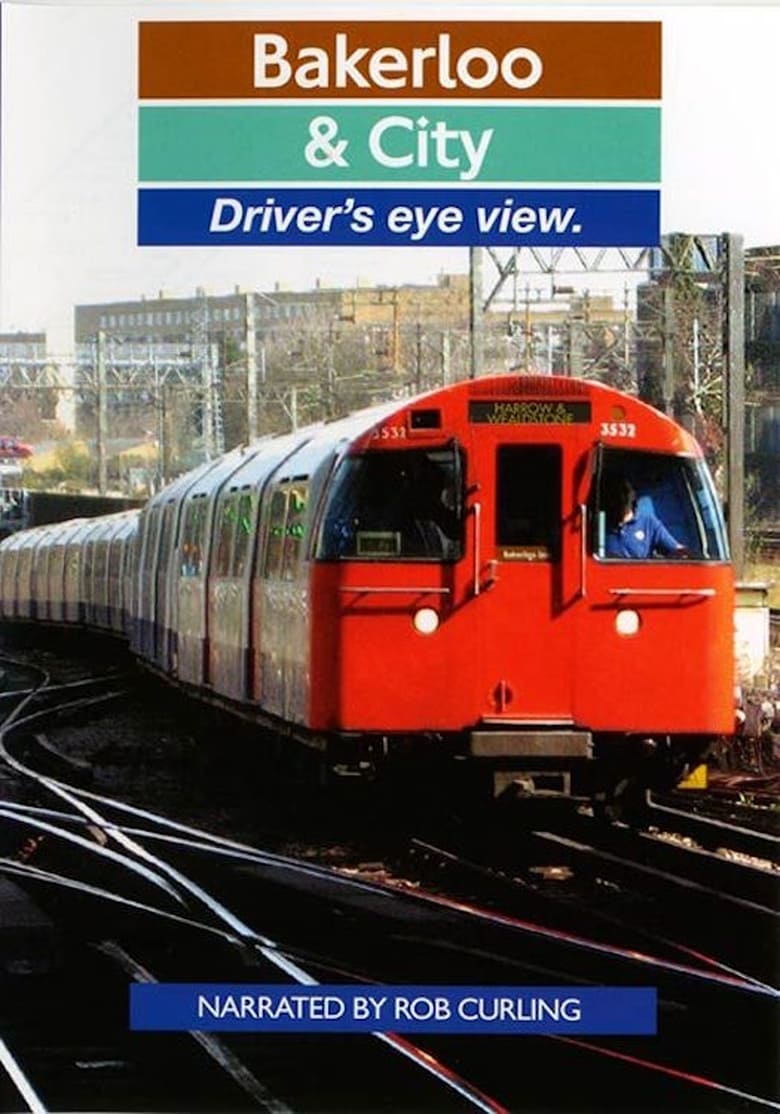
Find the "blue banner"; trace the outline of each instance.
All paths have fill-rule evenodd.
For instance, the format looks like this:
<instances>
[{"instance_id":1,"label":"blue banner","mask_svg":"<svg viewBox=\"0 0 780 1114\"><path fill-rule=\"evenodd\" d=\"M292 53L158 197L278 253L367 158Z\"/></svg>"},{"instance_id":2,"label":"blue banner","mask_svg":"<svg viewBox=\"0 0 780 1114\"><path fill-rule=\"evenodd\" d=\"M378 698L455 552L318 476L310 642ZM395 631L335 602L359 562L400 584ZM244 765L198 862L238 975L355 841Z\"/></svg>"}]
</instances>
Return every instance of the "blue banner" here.
<instances>
[{"instance_id":1,"label":"blue banner","mask_svg":"<svg viewBox=\"0 0 780 1114\"><path fill-rule=\"evenodd\" d=\"M648 189L449 189L273 188L235 189L225 186L218 188L146 188L138 190L138 244L145 246L483 246L528 246L635 247L656 246L660 241L660 191Z\"/></svg>"},{"instance_id":2,"label":"blue banner","mask_svg":"<svg viewBox=\"0 0 780 1114\"><path fill-rule=\"evenodd\" d=\"M350 1033L377 1032L463 1034L508 1034L573 1033L595 1035L654 1035L657 1030L657 991L653 988L413 986L294 986L239 984L135 984L130 987L130 1028L136 1030Z\"/></svg>"}]
</instances>

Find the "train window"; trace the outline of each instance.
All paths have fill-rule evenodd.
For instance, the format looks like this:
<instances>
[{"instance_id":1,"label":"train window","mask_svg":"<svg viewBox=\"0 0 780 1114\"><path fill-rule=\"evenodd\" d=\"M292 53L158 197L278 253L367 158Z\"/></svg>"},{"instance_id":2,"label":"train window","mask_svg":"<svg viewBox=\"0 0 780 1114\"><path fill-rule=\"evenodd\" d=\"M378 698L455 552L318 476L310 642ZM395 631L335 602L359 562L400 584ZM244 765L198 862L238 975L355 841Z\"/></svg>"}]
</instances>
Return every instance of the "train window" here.
<instances>
[{"instance_id":1,"label":"train window","mask_svg":"<svg viewBox=\"0 0 780 1114\"><path fill-rule=\"evenodd\" d=\"M560 445L506 445L498 447L496 494L496 543L501 558L508 560L558 560L560 552L562 459Z\"/></svg>"},{"instance_id":2,"label":"train window","mask_svg":"<svg viewBox=\"0 0 780 1114\"><path fill-rule=\"evenodd\" d=\"M104 579L106 575L106 566L108 554L108 543L106 538L100 538L95 545L94 572L96 578Z\"/></svg>"},{"instance_id":3,"label":"train window","mask_svg":"<svg viewBox=\"0 0 780 1114\"><path fill-rule=\"evenodd\" d=\"M111 547L108 559L108 578L112 585L117 585L120 577L120 572L122 551L121 542L117 541Z\"/></svg>"},{"instance_id":4,"label":"train window","mask_svg":"<svg viewBox=\"0 0 780 1114\"><path fill-rule=\"evenodd\" d=\"M676 558L683 556L701 560L726 560L728 556L724 523L708 470L703 461L673 455L602 448L590 500L591 542L592 552L599 558ZM615 494L619 490L633 502L633 517L622 524L621 536L628 527L641 542L620 543L618 533L620 525Z\"/></svg>"},{"instance_id":5,"label":"train window","mask_svg":"<svg viewBox=\"0 0 780 1114\"><path fill-rule=\"evenodd\" d=\"M218 577L226 577L230 570L233 538L236 520L237 498L236 493L230 493L221 503L219 510L216 535L217 541L214 574Z\"/></svg>"},{"instance_id":6,"label":"train window","mask_svg":"<svg viewBox=\"0 0 780 1114\"><path fill-rule=\"evenodd\" d=\"M83 573L84 579L89 582L91 579L93 563L93 552L94 544L92 541L88 541L84 548Z\"/></svg>"},{"instance_id":7,"label":"train window","mask_svg":"<svg viewBox=\"0 0 780 1114\"><path fill-rule=\"evenodd\" d=\"M289 493L288 515L284 535L283 551L281 575L283 579L291 580L295 577L301 554L301 547L305 529L305 519L308 496L308 484L296 483Z\"/></svg>"},{"instance_id":8,"label":"train window","mask_svg":"<svg viewBox=\"0 0 780 1114\"><path fill-rule=\"evenodd\" d=\"M203 563L203 548L207 509L205 496L195 496L187 506L185 512L181 550L181 577L194 577L200 574Z\"/></svg>"},{"instance_id":9,"label":"train window","mask_svg":"<svg viewBox=\"0 0 780 1114\"><path fill-rule=\"evenodd\" d=\"M158 534L158 526L159 510L158 506L153 506L144 515L142 522L142 573L139 590L139 604L143 614L149 614L151 606L151 595L150 591L151 579L157 558L156 547L156 542Z\"/></svg>"},{"instance_id":10,"label":"train window","mask_svg":"<svg viewBox=\"0 0 780 1114\"><path fill-rule=\"evenodd\" d=\"M263 565L263 576L267 578L279 577L280 572L286 521L288 492L278 486L273 493L270 506L265 558Z\"/></svg>"},{"instance_id":11,"label":"train window","mask_svg":"<svg viewBox=\"0 0 780 1114\"><path fill-rule=\"evenodd\" d=\"M458 560L463 553L463 470L460 450L452 445L441 449L389 450L344 458L336 474L326 509L316 555L321 559L398 560Z\"/></svg>"},{"instance_id":12,"label":"train window","mask_svg":"<svg viewBox=\"0 0 780 1114\"><path fill-rule=\"evenodd\" d=\"M173 541L175 514L178 505L172 500L169 500L165 506L162 515L160 533L161 537L159 551L158 569L165 570L168 564L170 551Z\"/></svg>"},{"instance_id":13,"label":"train window","mask_svg":"<svg viewBox=\"0 0 780 1114\"><path fill-rule=\"evenodd\" d=\"M159 510L158 506L153 506L149 511L146 518L145 527L144 564L147 568L154 568L157 556L155 550L155 545L157 537Z\"/></svg>"},{"instance_id":14,"label":"train window","mask_svg":"<svg viewBox=\"0 0 780 1114\"><path fill-rule=\"evenodd\" d=\"M252 532L253 512L253 498L250 490L244 490L240 495L238 503L237 514L236 534L234 546L232 576L238 578L243 575L250 552L250 540Z\"/></svg>"}]
</instances>

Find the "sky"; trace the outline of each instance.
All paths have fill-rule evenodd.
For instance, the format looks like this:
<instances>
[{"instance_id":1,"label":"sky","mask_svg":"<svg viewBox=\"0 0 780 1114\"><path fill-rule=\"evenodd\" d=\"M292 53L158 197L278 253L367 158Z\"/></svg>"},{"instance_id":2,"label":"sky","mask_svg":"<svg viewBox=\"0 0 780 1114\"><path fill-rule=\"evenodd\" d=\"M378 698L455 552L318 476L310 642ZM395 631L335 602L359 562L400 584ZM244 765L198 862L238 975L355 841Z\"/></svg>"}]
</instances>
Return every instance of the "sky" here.
<instances>
[{"instance_id":1,"label":"sky","mask_svg":"<svg viewBox=\"0 0 780 1114\"><path fill-rule=\"evenodd\" d=\"M136 29L139 19L324 18L324 7L295 0L193 3L36 2L5 0L2 4L2 130L0 134L0 330L47 330L52 355L72 349L73 305L171 294L188 297L200 286L214 295L240 289L311 289L317 280L328 285L433 283L441 272L467 272L467 248L273 248L254 246L186 248L136 246L137 127ZM777 45L780 40L780 6L737 4L531 4L520 1L386 3L329 3L326 17L346 22L359 18L451 20L564 19L661 19L663 26L662 164L662 232L740 233L748 246L780 244L780 146L777 142ZM618 281L590 275L577 281L593 291Z\"/></svg>"}]
</instances>

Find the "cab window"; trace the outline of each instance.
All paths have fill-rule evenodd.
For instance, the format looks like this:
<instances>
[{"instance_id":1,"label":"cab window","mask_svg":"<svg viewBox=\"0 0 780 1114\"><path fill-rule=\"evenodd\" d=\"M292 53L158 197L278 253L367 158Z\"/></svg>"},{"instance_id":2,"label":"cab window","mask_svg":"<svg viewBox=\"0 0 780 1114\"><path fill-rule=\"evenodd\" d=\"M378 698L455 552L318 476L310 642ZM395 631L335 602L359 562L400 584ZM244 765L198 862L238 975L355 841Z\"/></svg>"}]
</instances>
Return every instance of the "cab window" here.
<instances>
[{"instance_id":1,"label":"cab window","mask_svg":"<svg viewBox=\"0 0 780 1114\"><path fill-rule=\"evenodd\" d=\"M684 557L700 560L728 560L728 551L722 514L706 463L697 459L666 454L602 448L598 461L589 504L591 527L590 545L594 556L604 559L677 559Z\"/></svg>"},{"instance_id":2,"label":"cab window","mask_svg":"<svg viewBox=\"0 0 780 1114\"><path fill-rule=\"evenodd\" d=\"M463 550L463 471L461 453L452 445L440 449L382 450L345 458L337 470L325 512L316 552L319 559L348 559L366 561L426 560L451 561L461 558Z\"/></svg>"}]
</instances>

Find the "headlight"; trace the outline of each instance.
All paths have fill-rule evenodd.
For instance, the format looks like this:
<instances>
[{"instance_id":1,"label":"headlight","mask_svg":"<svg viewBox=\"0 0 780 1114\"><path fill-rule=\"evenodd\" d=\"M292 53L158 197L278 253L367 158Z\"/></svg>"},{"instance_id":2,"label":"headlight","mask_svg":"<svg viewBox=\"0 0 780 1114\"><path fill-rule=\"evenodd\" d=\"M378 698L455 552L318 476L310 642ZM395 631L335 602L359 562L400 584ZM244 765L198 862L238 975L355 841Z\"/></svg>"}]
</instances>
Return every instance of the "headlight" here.
<instances>
[{"instance_id":1,"label":"headlight","mask_svg":"<svg viewBox=\"0 0 780 1114\"><path fill-rule=\"evenodd\" d=\"M424 607L415 612L413 619L413 624L418 633L426 635L434 633L438 628L440 620L437 612L432 608Z\"/></svg>"},{"instance_id":2,"label":"headlight","mask_svg":"<svg viewBox=\"0 0 780 1114\"><path fill-rule=\"evenodd\" d=\"M635 636L639 631L641 624L640 616L635 610L629 609L623 609L618 612L615 619L615 628L618 634L624 637L628 637Z\"/></svg>"}]
</instances>

